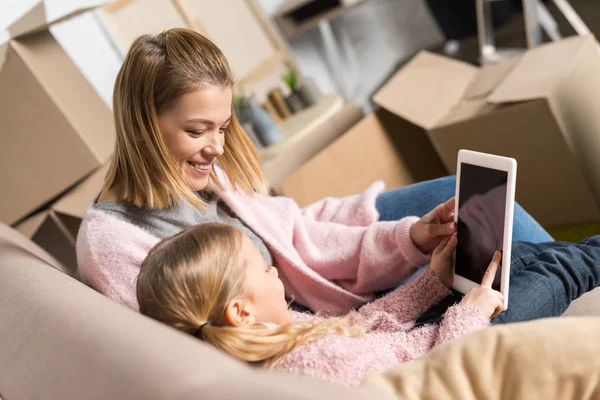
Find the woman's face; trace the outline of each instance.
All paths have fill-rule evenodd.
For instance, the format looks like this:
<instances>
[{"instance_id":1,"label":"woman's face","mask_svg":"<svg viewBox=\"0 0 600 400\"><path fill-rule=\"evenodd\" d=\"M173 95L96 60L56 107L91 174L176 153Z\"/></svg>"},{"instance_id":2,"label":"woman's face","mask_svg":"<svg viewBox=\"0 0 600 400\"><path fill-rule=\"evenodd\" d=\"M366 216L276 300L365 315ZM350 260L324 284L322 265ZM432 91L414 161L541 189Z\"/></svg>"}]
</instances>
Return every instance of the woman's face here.
<instances>
[{"instance_id":1,"label":"woman's face","mask_svg":"<svg viewBox=\"0 0 600 400\"><path fill-rule=\"evenodd\" d=\"M159 127L167 147L173 156L187 184L195 191L204 189L209 184L209 176L214 166L214 162L223 154L226 134L231 118L232 91L230 87L222 88L212 85L208 85L183 95L170 109L159 115Z\"/></svg>"}]
</instances>

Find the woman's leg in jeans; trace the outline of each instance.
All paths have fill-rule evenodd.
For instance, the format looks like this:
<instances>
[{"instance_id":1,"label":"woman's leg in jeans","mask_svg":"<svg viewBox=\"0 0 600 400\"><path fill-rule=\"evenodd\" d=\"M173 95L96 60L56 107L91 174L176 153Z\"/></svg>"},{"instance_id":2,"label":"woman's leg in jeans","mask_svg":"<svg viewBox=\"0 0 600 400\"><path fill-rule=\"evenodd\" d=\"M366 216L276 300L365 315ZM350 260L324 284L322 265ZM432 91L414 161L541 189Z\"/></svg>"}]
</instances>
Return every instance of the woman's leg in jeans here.
<instances>
[{"instance_id":1,"label":"woman's leg in jeans","mask_svg":"<svg viewBox=\"0 0 600 400\"><path fill-rule=\"evenodd\" d=\"M547 317L559 316L567 309L572 301L586 292L600 285L600 236L595 236L577 244L558 242L540 244L518 243L513 244L509 290L509 306L507 310L493 320L492 323L496 324L525 321Z\"/></svg>"},{"instance_id":2,"label":"woman's leg in jeans","mask_svg":"<svg viewBox=\"0 0 600 400\"><path fill-rule=\"evenodd\" d=\"M586 292L600 285L600 236L595 236L577 244L561 242L554 242L538 244L519 242L513 244L510 276L508 309L492 320L493 324L511 323L561 315L569 306L572 301ZM459 293L453 291L453 295L449 296L417 318L416 328L428 323L439 323L448 307L460 301L463 296Z\"/></svg>"},{"instance_id":3,"label":"woman's leg in jeans","mask_svg":"<svg viewBox=\"0 0 600 400\"><path fill-rule=\"evenodd\" d=\"M380 215L380 221L395 221L407 216L423 216L437 206L455 195L456 183L456 176L449 176L407 186L382 193L378 197L376 201L376 207ZM514 210L513 225L513 241L525 241L533 243L539 243L553 241L552 237L521 207L517 203Z\"/></svg>"}]
</instances>

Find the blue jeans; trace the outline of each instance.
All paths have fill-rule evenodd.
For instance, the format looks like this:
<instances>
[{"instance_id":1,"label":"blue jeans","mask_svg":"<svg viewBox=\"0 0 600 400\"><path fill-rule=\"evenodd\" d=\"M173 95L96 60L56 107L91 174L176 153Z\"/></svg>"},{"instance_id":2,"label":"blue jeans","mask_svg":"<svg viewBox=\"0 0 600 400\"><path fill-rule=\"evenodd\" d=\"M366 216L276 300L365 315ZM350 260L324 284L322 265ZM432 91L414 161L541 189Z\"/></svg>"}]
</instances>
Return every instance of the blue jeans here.
<instances>
[{"instance_id":1,"label":"blue jeans","mask_svg":"<svg viewBox=\"0 0 600 400\"><path fill-rule=\"evenodd\" d=\"M455 175L419 183L382 193L376 198L376 207L380 215L380 221L395 221L407 216L422 216L455 195L456 183ZM513 241L523 241L537 243L553 241L553 239L536 220L527 213L520 205L516 204L513 219Z\"/></svg>"},{"instance_id":2,"label":"blue jeans","mask_svg":"<svg viewBox=\"0 0 600 400\"><path fill-rule=\"evenodd\" d=\"M559 316L567 309L573 300L590 290L600 285L600 236L594 236L576 244L564 242L554 242L538 244L522 242L513 243L511 262L509 300L509 306L507 310L492 320L492 324L526 321L541 318Z\"/></svg>"},{"instance_id":3,"label":"blue jeans","mask_svg":"<svg viewBox=\"0 0 600 400\"><path fill-rule=\"evenodd\" d=\"M521 207L516 205L514 215L513 242L511 262L511 273L508 310L494 319L493 323L508 323L561 315L575 298L600 284L600 235L577 244L554 242L551 236ZM455 194L455 177L446 177L439 179L420 183L381 194L377 199L376 204L381 220L396 220L409 215L421 216ZM437 322L449 306L460 300L461 296L457 292L429 310L418 319L417 324Z\"/></svg>"}]
</instances>

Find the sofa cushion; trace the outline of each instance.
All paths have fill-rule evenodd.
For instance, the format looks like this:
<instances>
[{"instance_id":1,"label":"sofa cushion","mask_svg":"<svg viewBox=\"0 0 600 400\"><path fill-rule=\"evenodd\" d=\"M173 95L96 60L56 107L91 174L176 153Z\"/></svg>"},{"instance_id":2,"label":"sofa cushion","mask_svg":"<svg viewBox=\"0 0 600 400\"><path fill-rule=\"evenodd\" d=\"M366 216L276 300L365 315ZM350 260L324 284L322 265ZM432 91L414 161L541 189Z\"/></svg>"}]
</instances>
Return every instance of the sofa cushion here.
<instances>
[{"instance_id":1,"label":"sofa cushion","mask_svg":"<svg viewBox=\"0 0 600 400\"><path fill-rule=\"evenodd\" d=\"M48 256L31 242L16 244L14 240L8 240L5 231L0 244L0 399L146 399L282 399L325 399L330 398L357 399L382 398L387 396L373 389L352 389L309 378L281 375L250 367L193 338L127 309L119 305L42 261Z\"/></svg>"},{"instance_id":2,"label":"sofa cushion","mask_svg":"<svg viewBox=\"0 0 600 400\"><path fill-rule=\"evenodd\" d=\"M541 320L525 323L504 325L482 330L434 350L418 360L392 368L383 373L370 376L362 384L385 389L390 393L408 400L434 399L439 400L451 399L472 400L500 399L557 400L584 400L600 398L600 317L566 317Z\"/></svg>"},{"instance_id":3,"label":"sofa cushion","mask_svg":"<svg viewBox=\"0 0 600 400\"><path fill-rule=\"evenodd\" d=\"M42 262L64 273L68 273L67 269L57 260L47 252L28 238L10 227L0 222L0 254L2 254L10 249L13 249L10 251L16 252L28 257L32 256Z\"/></svg>"}]
</instances>

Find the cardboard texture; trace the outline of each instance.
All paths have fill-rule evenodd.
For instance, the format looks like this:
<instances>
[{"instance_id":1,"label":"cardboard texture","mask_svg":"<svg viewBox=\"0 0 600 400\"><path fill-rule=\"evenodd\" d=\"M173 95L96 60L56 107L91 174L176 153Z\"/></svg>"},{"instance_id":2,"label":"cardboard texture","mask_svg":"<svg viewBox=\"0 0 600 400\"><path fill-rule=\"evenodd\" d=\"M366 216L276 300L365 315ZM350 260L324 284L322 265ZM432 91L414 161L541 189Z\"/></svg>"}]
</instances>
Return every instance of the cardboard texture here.
<instances>
[{"instance_id":1,"label":"cardboard texture","mask_svg":"<svg viewBox=\"0 0 600 400\"><path fill-rule=\"evenodd\" d=\"M5 189L3 200L0 204L0 221L11 224L65 190L106 161L113 149L114 131L111 112L47 29L53 21L45 21L44 5L40 3L8 29L18 35L7 43L4 62L0 70L0 125L3 131L0 137L0 185ZM61 21L87 10L77 10L59 19Z\"/></svg>"},{"instance_id":2,"label":"cardboard texture","mask_svg":"<svg viewBox=\"0 0 600 400\"><path fill-rule=\"evenodd\" d=\"M387 190L442 176L447 173L421 129L414 125L382 109L365 117L334 142L283 181L281 187L281 193L292 198L302 207L328 196L341 197L355 194L364 190L376 180L384 180Z\"/></svg>"},{"instance_id":3,"label":"cardboard texture","mask_svg":"<svg viewBox=\"0 0 600 400\"><path fill-rule=\"evenodd\" d=\"M66 272L72 276L77 276L77 265L75 247L77 234L86 209L95 196L99 194L108 168L108 164L97 170L46 210L32 216L16 226L16 230L31 239L55 258L66 268Z\"/></svg>"},{"instance_id":4,"label":"cardboard texture","mask_svg":"<svg viewBox=\"0 0 600 400\"><path fill-rule=\"evenodd\" d=\"M593 36L571 38L528 50L522 57L480 69L423 51L397 73L374 97L375 102L396 115L417 125L429 136L431 144L450 173L456 173L457 152L462 148L513 157L518 163L516 199L544 226L560 226L600 220L600 134L600 73L600 59Z\"/></svg>"},{"instance_id":5,"label":"cardboard texture","mask_svg":"<svg viewBox=\"0 0 600 400\"><path fill-rule=\"evenodd\" d=\"M283 182L281 192L295 199L303 206L327 196L345 196L363 190L373 181L383 179L388 189L456 172L457 153L461 148L512 157L518 161L516 198L546 228L600 221L600 73L600 59L594 38L578 36L528 50L523 56L502 63L481 68L427 52L421 52L392 77L373 97L374 102L383 108L367 117Z\"/></svg>"}]
</instances>

